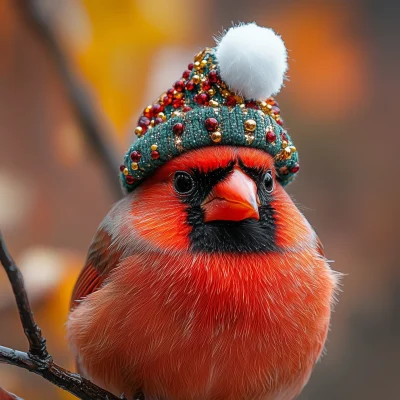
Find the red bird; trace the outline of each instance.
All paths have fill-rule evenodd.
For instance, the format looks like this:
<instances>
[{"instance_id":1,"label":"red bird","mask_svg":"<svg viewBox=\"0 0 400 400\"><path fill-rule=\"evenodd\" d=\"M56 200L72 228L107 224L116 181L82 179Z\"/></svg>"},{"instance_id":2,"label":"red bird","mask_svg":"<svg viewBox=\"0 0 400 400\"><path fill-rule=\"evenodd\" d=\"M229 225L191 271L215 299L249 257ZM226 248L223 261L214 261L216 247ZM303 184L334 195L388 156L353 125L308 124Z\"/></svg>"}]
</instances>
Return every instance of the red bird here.
<instances>
[{"instance_id":1,"label":"red bird","mask_svg":"<svg viewBox=\"0 0 400 400\"><path fill-rule=\"evenodd\" d=\"M90 247L86 264L76 284L68 326L68 336L76 357L79 371L94 382L117 395L123 393L131 399L140 395L149 400L292 400L300 393L323 349L328 329L336 279L325 258L318 237L283 188L283 173L277 163L282 161L282 152L273 155L260 148L223 144L214 140L218 135L210 135L210 120L206 120L205 134L210 136L210 144L183 151L185 133L179 132L184 124L190 137L191 119L171 125L175 138L182 139L182 144L175 142L181 154L162 161L162 144L149 148L149 155L159 151L160 158L152 157L156 166L137 187L132 179L136 166L123 172L124 186L135 188L113 207L100 226ZM136 141L134 146L149 146L152 130ZM258 133L246 119L244 126L247 137L253 132L257 144ZM130 153L144 172L148 162L141 164L140 152L136 150ZM249 108L244 117L253 116L259 127L257 111ZM268 121L278 134L283 132L268 114ZM286 135L279 145L283 152L288 146ZM225 137L224 126L211 128ZM233 112L243 113L243 107L233 106ZM288 155L285 162L293 162Z\"/></svg>"}]
</instances>

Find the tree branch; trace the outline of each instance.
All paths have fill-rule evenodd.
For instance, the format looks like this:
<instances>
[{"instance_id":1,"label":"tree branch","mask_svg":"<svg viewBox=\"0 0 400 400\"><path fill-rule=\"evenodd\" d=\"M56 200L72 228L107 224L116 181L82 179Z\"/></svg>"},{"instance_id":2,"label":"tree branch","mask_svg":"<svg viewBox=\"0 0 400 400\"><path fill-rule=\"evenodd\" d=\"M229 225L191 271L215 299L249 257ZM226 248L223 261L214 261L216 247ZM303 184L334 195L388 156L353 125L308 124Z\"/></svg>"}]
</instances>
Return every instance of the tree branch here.
<instances>
[{"instance_id":1,"label":"tree branch","mask_svg":"<svg viewBox=\"0 0 400 400\"><path fill-rule=\"evenodd\" d=\"M24 284L23 276L9 253L5 245L1 232L0 233L0 261L6 272L12 287L17 304L21 322L24 328L24 332L29 342L29 354L40 359L45 360L49 358L49 355L46 349L46 341L42 336L40 328L36 324L33 318Z\"/></svg>"},{"instance_id":2,"label":"tree branch","mask_svg":"<svg viewBox=\"0 0 400 400\"><path fill-rule=\"evenodd\" d=\"M117 400L118 397L102 389L81 376L64 369L56 364L47 350L46 341L43 337L40 329L35 322L28 298L24 283L22 274L9 253L2 235L0 231L0 260L6 272L12 287L19 311L21 322L29 343L29 350L27 353L0 346L0 362L16 366L37 374L57 386L69 392L82 400Z\"/></svg>"},{"instance_id":3,"label":"tree branch","mask_svg":"<svg viewBox=\"0 0 400 400\"><path fill-rule=\"evenodd\" d=\"M57 40L50 22L46 17L40 7L35 0L19 0L16 3L32 30L39 36L46 47L54 62L75 113L81 126L83 132L87 141L98 156L104 168L109 180L110 185L117 199L121 198L122 193L118 177L119 158L114 143L111 143L111 138L115 138L115 134L105 127L108 126L102 120L84 83L78 76L71 66L60 45Z\"/></svg>"}]
</instances>

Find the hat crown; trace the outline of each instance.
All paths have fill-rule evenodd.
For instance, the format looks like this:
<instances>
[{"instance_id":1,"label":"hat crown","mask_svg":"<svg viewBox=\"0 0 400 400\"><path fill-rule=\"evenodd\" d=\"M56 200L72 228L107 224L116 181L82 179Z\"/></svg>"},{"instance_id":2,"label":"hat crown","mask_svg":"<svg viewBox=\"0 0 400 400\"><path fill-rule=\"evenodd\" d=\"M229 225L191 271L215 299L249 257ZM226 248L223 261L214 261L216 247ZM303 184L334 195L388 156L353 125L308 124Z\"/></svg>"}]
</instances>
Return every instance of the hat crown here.
<instances>
[{"instance_id":1,"label":"hat crown","mask_svg":"<svg viewBox=\"0 0 400 400\"><path fill-rule=\"evenodd\" d=\"M283 185L290 181L298 169L298 159L297 152L283 126L278 103L273 98L247 97L242 96L251 93L269 93L280 89L286 68L281 68L280 83L275 80L272 86L271 79L262 85L258 82L261 75L256 73L257 79L247 77L253 69L255 47L247 58L233 54L232 59L241 59L227 72L226 66L227 42L229 48L232 44L231 32L235 33L234 37L243 30L247 32L249 27L251 31L261 32L284 46L280 38L268 29L251 24L232 28L218 43L217 48L207 48L195 55L194 60L173 87L159 97L155 103L146 107L139 119L135 131L138 137L127 153L121 169L122 185L130 192L147 176L164 163L186 151L205 146L226 145L254 147L265 151L274 157L278 178ZM247 83L241 90L239 83L244 83L239 78L234 81L230 78L240 76L247 78ZM269 59L265 68L274 64L270 56L266 58L264 53L261 59ZM243 51L243 41L238 48L238 54ZM228 83L221 77L224 70ZM273 73L262 75L269 77L277 74ZM249 87L250 83L255 83L255 88ZM284 60L286 64L286 49Z\"/></svg>"}]
</instances>

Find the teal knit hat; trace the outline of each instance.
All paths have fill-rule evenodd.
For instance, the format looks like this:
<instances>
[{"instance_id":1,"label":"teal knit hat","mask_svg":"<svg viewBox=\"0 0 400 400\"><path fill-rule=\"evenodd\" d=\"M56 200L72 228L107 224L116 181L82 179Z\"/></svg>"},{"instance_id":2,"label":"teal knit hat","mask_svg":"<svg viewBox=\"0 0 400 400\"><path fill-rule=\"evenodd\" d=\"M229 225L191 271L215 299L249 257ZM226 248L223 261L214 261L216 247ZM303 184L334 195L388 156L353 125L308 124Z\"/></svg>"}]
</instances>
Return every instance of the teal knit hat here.
<instances>
[{"instance_id":1,"label":"teal knit hat","mask_svg":"<svg viewBox=\"0 0 400 400\"><path fill-rule=\"evenodd\" d=\"M283 125L278 104L271 96L279 92L284 80L287 67L287 53L282 39L270 29L260 27L255 24L247 24L231 28L217 43L216 48L206 48L195 56L194 60L173 87L159 97L155 103L146 107L139 119L135 132L138 137L125 155L124 164L120 167L122 184L129 193L134 189L159 166L187 151L201 147L226 145L249 147L263 150L274 158L278 180L285 185L293 179L299 168L297 151Z\"/></svg>"}]
</instances>

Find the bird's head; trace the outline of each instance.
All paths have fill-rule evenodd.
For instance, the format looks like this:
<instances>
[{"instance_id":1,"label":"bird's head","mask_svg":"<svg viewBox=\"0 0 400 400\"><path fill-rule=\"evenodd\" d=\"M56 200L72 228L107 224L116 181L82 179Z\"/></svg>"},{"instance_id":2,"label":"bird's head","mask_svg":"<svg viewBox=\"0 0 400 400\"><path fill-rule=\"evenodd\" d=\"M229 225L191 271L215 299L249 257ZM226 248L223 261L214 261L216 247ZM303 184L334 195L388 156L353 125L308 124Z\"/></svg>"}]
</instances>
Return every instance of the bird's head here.
<instances>
[{"instance_id":1,"label":"bird's head","mask_svg":"<svg viewBox=\"0 0 400 400\"><path fill-rule=\"evenodd\" d=\"M270 29L248 24L231 28L218 42L214 49L207 48L198 54L179 80L153 104L145 108L136 127L137 139L126 154L121 170L122 183L127 192L132 192L133 213L136 227L144 237L162 248L185 249L206 252L263 252L274 251L284 244L289 245L307 230L307 224L282 188L294 178L299 168L297 151L283 125L278 104L273 97L282 86L287 68L287 54L282 39Z\"/></svg>"},{"instance_id":2,"label":"bird's head","mask_svg":"<svg viewBox=\"0 0 400 400\"><path fill-rule=\"evenodd\" d=\"M141 237L159 249L180 250L192 250L196 252L269 252L292 246L303 241L310 232L308 224L276 178L275 166L273 158L261 150L229 146L207 147L188 152L170 161L161 167L131 195L132 212L135 228Z\"/></svg>"}]
</instances>

